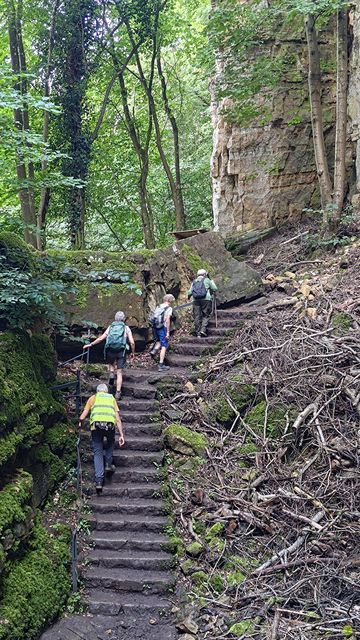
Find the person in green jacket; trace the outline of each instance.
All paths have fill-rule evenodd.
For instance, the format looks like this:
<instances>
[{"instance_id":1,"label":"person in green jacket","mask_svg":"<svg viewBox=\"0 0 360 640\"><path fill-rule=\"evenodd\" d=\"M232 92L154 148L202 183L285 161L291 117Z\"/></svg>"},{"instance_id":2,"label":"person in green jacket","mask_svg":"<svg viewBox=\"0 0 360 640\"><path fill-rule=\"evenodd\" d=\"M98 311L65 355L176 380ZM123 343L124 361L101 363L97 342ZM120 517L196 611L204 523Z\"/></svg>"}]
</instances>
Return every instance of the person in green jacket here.
<instances>
[{"instance_id":1,"label":"person in green jacket","mask_svg":"<svg viewBox=\"0 0 360 640\"><path fill-rule=\"evenodd\" d=\"M208 325L212 311L213 301L213 295L218 289L215 283L209 276L205 269L199 269L196 278L192 283L190 288L188 291L188 299L193 298L193 313L195 328L195 332L198 337L206 337Z\"/></svg>"}]
</instances>

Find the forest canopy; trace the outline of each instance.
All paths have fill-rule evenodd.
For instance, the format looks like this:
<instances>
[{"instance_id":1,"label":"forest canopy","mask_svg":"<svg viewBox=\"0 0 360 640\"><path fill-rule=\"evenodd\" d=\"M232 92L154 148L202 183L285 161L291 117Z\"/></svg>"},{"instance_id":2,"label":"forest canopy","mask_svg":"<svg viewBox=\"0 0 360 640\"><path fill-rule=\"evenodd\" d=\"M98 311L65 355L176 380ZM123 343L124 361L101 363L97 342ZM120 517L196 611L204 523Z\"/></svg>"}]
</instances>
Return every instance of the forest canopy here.
<instances>
[{"instance_id":1,"label":"forest canopy","mask_svg":"<svg viewBox=\"0 0 360 640\"><path fill-rule=\"evenodd\" d=\"M46 247L108 249L152 248L167 244L171 230L211 225L211 187L209 166L212 144L209 83L212 62L207 47L208 0L16 0L0 0L0 120L2 131L0 146L0 230L22 233L28 242L39 249Z\"/></svg>"}]
</instances>

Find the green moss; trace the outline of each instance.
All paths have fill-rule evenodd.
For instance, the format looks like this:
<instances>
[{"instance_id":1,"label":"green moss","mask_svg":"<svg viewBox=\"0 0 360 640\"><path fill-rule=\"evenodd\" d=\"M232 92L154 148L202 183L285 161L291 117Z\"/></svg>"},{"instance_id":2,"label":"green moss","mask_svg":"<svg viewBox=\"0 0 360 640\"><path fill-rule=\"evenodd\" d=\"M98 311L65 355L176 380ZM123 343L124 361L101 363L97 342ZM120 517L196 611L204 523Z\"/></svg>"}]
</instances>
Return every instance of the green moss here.
<instances>
[{"instance_id":1,"label":"green moss","mask_svg":"<svg viewBox=\"0 0 360 640\"><path fill-rule=\"evenodd\" d=\"M196 557L200 556L204 549L203 545L196 541L195 541L190 544L186 546L186 553L192 557Z\"/></svg>"},{"instance_id":2,"label":"green moss","mask_svg":"<svg viewBox=\"0 0 360 640\"><path fill-rule=\"evenodd\" d=\"M85 372L87 375L95 377L99 377L103 375L107 372L107 366L102 364L84 364L82 365L81 366L81 370Z\"/></svg>"},{"instance_id":3,"label":"green moss","mask_svg":"<svg viewBox=\"0 0 360 640\"><path fill-rule=\"evenodd\" d=\"M34 640L39 634L47 623L49 623L58 615L65 603L70 591L70 583L68 567L70 558L69 549L69 535L60 535L56 538L44 530L39 523L34 532L29 551L23 558L10 564L8 573L2 581L2 601L0 607L0 640L17 640L21 639Z\"/></svg>"},{"instance_id":4,"label":"green moss","mask_svg":"<svg viewBox=\"0 0 360 640\"><path fill-rule=\"evenodd\" d=\"M176 451L193 454L203 454L208 444L206 437L202 434L195 432L180 424L174 424L169 425L165 428L164 433L165 442L166 442L168 446Z\"/></svg>"},{"instance_id":5,"label":"green moss","mask_svg":"<svg viewBox=\"0 0 360 640\"><path fill-rule=\"evenodd\" d=\"M204 535L206 530L206 526L204 522L203 521L198 519L199 520L193 520L193 528L195 533L202 536L203 535Z\"/></svg>"},{"instance_id":6,"label":"green moss","mask_svg":"<svg viewBox=\"0 0 360 640\"><path fill-rule=\"evenodd\" d=\"M31 503L33 484L32 476L27 472L20 470L12 481L5 486L0 493L0 539L4 532L8 529L12 530L17 523L21 523L25 521L28 513L25 507Z\"/></svg>"},{"instance_id":7,"label":"green moss","mask_svg":"<svg viewBox=\"0 0 360 640\"><path fill-rule=\"evenodd\" d=\"M343 313L339 313L335 315L334 315L332 319L332 324L335 329L337 329L337 332L341 334L347 333L351 327L353 323L353 319L349 314Z\"/></svg>"},{"instance_id":8,"label":"green moss","mask_svg":"<svg viewBox=\"0 0 360 640\"><path fill-rule=\"evenodd\" d=\"M195 571L194 564L192 560L190 559L188 559L181 563L181 569L186 576L189 575Z\"/></svg>"},{"instance_id":9,"label":"green moss","mask_svg":"<svg viewBox=\"0 0 360 640\"><path fill-rule=\"evenodd\" d=\"M213 574L209 579L208 583L213 590L217 593L219 594L223 592L225 588L225 582L222 576L218 574Z\"/></svg>"},{"instance_id":10,"label":"green moss","mask_svg":"<svg viewBox=\"0 0 360 640\"><path fill-rule=\"evenodd\" d=\"M26 267L28 268L32 266L34 258L35 252L20 236L10 232L2 232L0 235L0 254L5 255L8 262L14 266L22 268Z\"/></svg>"},{"instance_id":11,"label":"green moss","mask_svg":"<svg viewBox=\"0 0 360 640\"><path fill-rule=\"evenodd\" d=\"M213 537L207 541L208 546L210 550L220 553L224 550L225 546L225 540L219 538Z\"/></svg>"},{"instance_id":12,"label":"green moss","mask_svg":"<svg viewBox=\"0 0 360 640\"><path fill-rule=\"evenodd\" d=\"M180 553L183 547L183 543L181 538L175 535L170 535L172 536L169 536L166 542L161 545L164 550L170 552L168 553L178 554Z\"/></svg>"},{"instance_id":13,"label":"green moss","mask_svg":"<svg viewBox=\"0 0 360 640\"><path fill-rule=\"evenodd\" d=\"M208 529L206 533L205 539L209 542L212 538L220 536L223 532L225 528L225 524L221 522L217 522Z\"/></svg>"},{"instance_id":14,"label":"green moss","mask_svg":"<svg viewBox=\"0 0 360 640\"><path fill-rule=\"evenodd\" d=\"M246 576L240 571L236 571L228 574L227 579L228 584L231 586L237 586L239 585L245 580Z\"/></svg>"},{"instance_id":15,"label":"green moss","mask_svg":"<svg viewBox=\"0 0 360 640\"><path fill-rule=\"evenodd\" d=\"M267 415L267 426L266 433L267 437L274 439L280 437L286 424L286 414L290 411L282 406L276 406L278 407L269 408ZM245 419L247 425L257 434L262 435L264 426L266 411L266 402L263 401L259 403L248 412Z\"/></svg>"},{"instance_id":16,"label":"green moss","mask_svg":"<svg viewBox=\"0 0 360 640\"><path fill-rule=\"evenodd\" d=\"M55 350L48 336L44 334L34 334L31 339L31 345L34 358L38 366L41 375L45 382L51 383L55 381L57 369L57 358Z\"/></svg>"},{"instance_id":17,"label":"green moss","mask_svg":"<svg viewBox=\"0 0 360 640\"><path fill-rule=\"evenodd\" d=\"M119 253L115 252L92 251L86 250L82 251L60 250L47 250L47 254L70 266L86 272L93 270L99 271L104 269L113 269L118 272L120 268L123 273L127 271L132 273L136 271L136 266L132 259L134 254Z\"/></svg>"},{"instance_id":18,"label":"green moss","mask_svg":"<svg viewBox=\"0 0 360 640\"><path fill-rule=\"evenodd\" d=\"M219 393L215 399L208 407L207 414L214 416L216 421L221 424L231 424L235 418L236 414L229 403L224 396L224 391L228 395L236 409L240 413L244 413L245 409L251 404L256 396L256 390L254 386L249 384L231 384L226 387L226 389Z\"/></svg>"},{"instance_id":19,"label":"green moss","mask_svg":"<svg viewBox=\"0 0 360 640\"><path fill-rule=\"evenodd\" d=\"M192 573L191 577L192 581L195 585L200 586L207 582L208 576L204 571L197 571L193 573Z\"/></svg>"},{"instance_id":20,"label":"green moss","mask_svg":"<svg viewBox=\"0 0 360 640\"><path fill-rule=\"evenodd\" d=\"M246 633L250 633L254 632L254 623L250 620L244 620L236 623L229 628L229 633L239 637L243 636Z\"/></svg>"},{"instance_id":21,"label":"green moss","mask_svg":"<svg viewBox=\"0 0 360 640\"><path fill-rule=\"evenodd\" d=\"M8 462L16 453L19 445L23 441L23 436L15 432L12 432L0 438L0 466L1 466Z\"/></svg>"},{"instance_id":22,"label":"green moss","mask_svg":"<svg viewBox=\"0 0 360 640\"><path fill-rule=\"evenodd\" d=\"M189 244L184 243L182 246L182 251L185 256L188 263L194 273L195 273L200 269L205 269L209 274L213 269L211 264L200 257Z\"/></svg>"}]
</instances>

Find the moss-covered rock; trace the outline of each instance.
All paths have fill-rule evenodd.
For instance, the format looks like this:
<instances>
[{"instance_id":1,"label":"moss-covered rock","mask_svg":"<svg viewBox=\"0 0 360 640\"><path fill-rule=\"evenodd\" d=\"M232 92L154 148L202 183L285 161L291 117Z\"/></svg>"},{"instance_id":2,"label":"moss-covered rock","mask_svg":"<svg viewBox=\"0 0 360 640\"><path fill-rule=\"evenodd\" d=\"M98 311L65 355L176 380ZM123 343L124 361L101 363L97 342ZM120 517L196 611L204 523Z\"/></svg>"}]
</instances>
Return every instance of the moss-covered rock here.
<instances>
[{"instance_id":1,"label":"moss-covered rock","mask_svg":"<svg viewBox=\"0 0 360 640\"><path fill-rule=\"evenodd\" d=\"M24 268L33 266L33 258L35 253L30 246L26 244L24 240L19 236L10 232L2 232L0 235L0 255L4 255L6 258L8 263L16 267Z\"/></svg>"},{"instance_id":2,"label":"moss-covered rock","mask_svg":"<svg viewBox=\"0 0 360 640\"><path fill-rule=\"evenodd\" d=\"M207 415L215 416L215 420L219 423L224 425L228 425L232 423L236 416L236 414L230 403L226 399L224 392L228 395L237 412L244 414L245 410L252 404L256 396L256 390L254 386L250 384L236 383L232 383L219 393L208 405L206 411Z\"/></svg>"},{"instance_id":3,"label":"moss-covered rock","mask_svg":"<svg viewBox=\"0 0 360 640\"><path fill-rule=\"evenodd\" d=\"M349 314L343 313L338 313L333 316L332 321L333 326L336 330L338 334L342 335L348 332L353 324L353 318Z\"/></svg>"},{"instance_id":4,"label":"moss-covered rock","mask_svg":"<svg viewBox=\"0 0 360 640\"><path fill-rule=\"evenodd\" d=\"M268 408L267 415L266 414L267 406L265 401L261 401L247 413L245 419L246 423L254 432L260 436L262 436L266 417L266 436L273 439L280 437L286 425L286 415L289 414L290 409L280 405L274 407Z\"/></svg>"},{"instance_id":5,"label":"moss-covered rock","mask_svg":"<svg viewBox=\"0 0 360 640\"><path fill-rule=\"evenodd\" d=\"M243 620L243 621L233 624L229 629L229 634L232 634L233 636L240 637L245 636L243 635L247 633L250 634L254 631L255 627L253 621L251 620Z\"/></svg>"},{"instance_id":6,"label":"moss-covered rock","mask_svg":"<svg viewBox=\"0 0 360 640\"><path fill-rule=\"evenodd\" d=\"M196 541L193 542L186 546L186 553L192 557L199 557L204 550L204 548L202 544Z\"/></svg>"},{"instance_id":7,"label":"moss-covered rock","mask_svg":"<svg viewBox=\"0 0 360 640\"><path fill-rule=\"evenodd\" d=\"M164 431L165 442L169 448L179 453L186 455L202 455L208 445L206 437L202 434L193 431L183 425L177 424L170 424Z\"/></svg>"},{"instance_id":8,"label":"moss-covered rock","mask_svg":"<svg viewBox=\"0 0 360 640\"><path fill-rule=\"evenodd\" d=\"M9 564L7 574L3 579L1 585L0 626L0 640L32 640L38 637L44 626L55 618L63 607L70 592L70 582L68 566L70 559L69 547L70 535L62 533L56 537L48 533L38 522L30 544L30 550L24 557Z\"/></svg>"}]
</instances>

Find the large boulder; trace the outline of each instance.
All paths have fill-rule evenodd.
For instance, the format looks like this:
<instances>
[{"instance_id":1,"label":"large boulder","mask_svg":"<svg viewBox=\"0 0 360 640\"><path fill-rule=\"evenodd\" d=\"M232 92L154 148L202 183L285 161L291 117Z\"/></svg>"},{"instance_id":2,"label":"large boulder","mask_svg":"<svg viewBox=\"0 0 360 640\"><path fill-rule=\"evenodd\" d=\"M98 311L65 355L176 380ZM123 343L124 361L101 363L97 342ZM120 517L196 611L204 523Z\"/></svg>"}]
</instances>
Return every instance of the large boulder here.
<instances>
[{"instance_id":1,"label":"large boulder","mask_svg":"<svg viewBox=\"0 0 360 640\"><path fill-rule=\"evenodd\" d=\"M262 285L260 276L244 262L238 262L225 247L224 242L219 233L208 232L177 242L164 249L133 254L122 254L102 252L62 252L61 257L72 271L74 275L73 284L78 292L70 294L64 305L66 322L72 332L83 338L87 327L94 325L98 333L111 323L117 310L123 310L126 314L128 324L132 327L138 347L144 346L149 337L148 324L149 311L160 302L165 292L174 294L178 305L187 302L187 291L194 276L199 268L205 268L215 280L219 288L218 301L220 305L226 305L254 297L260 293ZM61 352L70 342L63 340L57 344ZM100 346L94 356L100 356Z\"/></svg>"}]
</instances>

